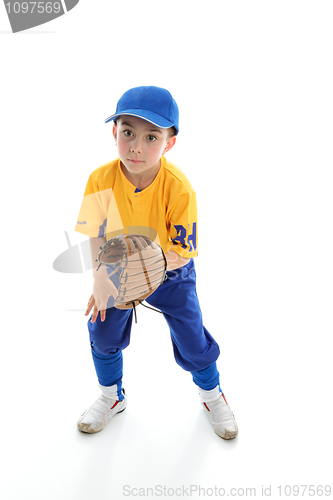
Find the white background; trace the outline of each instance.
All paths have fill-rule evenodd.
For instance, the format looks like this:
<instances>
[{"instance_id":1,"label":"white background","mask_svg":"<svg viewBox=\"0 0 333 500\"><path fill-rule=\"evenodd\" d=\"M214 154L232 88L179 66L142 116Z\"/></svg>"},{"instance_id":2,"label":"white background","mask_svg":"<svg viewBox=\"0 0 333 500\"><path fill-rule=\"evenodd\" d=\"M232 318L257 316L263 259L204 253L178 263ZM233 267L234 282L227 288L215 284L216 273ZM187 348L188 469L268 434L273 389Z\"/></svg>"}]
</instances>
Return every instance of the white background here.
<instances>
[{"instance_id":1,"label":"white background","mask_svg":"<svg viewBox=\"0 0 333 500\"><path fill-rule=\"evenodd\" d=\"M1 445L3 460L0 493L7 500L76 500L124 498L125 490L152 496L148 488L165 487L167 495L176 497L179 487L215 488L245 488L256 488L256 497L262 497L262 485L277 498L279 485L326 485L330 483L332 436L332 238L333 8L331 1L208 1L151 2L100 0L83 0L69 13L45 25L12 35L4 5L0 5L1 87L1 258L2 262ZM112 126L104 124L124 90L139 85L158 85L169 89L179 104L181 120L177 145L167 156L185 172L197 192L199 213L198 293L206 327L222 347L218 364L222 387L239 423L239 438L229 443L214 435L190 376L175 364L168 329L162 317L147 310L138 311L138 324L133 325L131 346L124 352L124 383L129 399L128 408L97 435L85 435L76 430L76 420L99 394L90 351L84 310L91 291L91 273L64 274L53 271L53 260L67 248L66 230L73 246L83 239L73 230L88 176L94 169L118 155L111 136Z\"/></svg>"}]
</instances>

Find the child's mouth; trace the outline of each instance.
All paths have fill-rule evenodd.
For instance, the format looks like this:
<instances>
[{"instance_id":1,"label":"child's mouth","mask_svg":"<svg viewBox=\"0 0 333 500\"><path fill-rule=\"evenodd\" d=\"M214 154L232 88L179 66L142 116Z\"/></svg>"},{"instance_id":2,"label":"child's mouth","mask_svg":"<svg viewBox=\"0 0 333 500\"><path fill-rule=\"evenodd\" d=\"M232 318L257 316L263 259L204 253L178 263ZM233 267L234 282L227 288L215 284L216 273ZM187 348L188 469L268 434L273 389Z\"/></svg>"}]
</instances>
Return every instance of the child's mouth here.
<instances>
[{"instance_id":1,"label":"child's mouth","mask_svg":"<svg viewBox=\"0 0 333 500\"><path fill-rule=\"evenodd\" d=\"M129 159L127 160L134 164L139 164L144 162L141 160L131 159Z\"/></svg>"}]
</instances>

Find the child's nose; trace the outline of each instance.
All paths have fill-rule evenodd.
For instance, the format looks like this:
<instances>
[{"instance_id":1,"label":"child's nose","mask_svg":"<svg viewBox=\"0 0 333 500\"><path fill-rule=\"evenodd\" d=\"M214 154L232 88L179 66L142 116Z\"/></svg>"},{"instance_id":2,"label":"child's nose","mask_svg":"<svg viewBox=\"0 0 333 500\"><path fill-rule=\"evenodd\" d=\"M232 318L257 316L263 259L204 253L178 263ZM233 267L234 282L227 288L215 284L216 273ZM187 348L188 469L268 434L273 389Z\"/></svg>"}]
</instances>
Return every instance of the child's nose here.
<instances>
[{"instance_id":1,"label":"child's nose","mask_svg":"<svg viewBox=\"0 0 333 500\"><path fill-rule=\"evenodd\" d=\"M142 147L141 143L137 138L136 140L132 142L131 147L131 152L136 153L142 153Z\"/></svg>"}]
</instances>

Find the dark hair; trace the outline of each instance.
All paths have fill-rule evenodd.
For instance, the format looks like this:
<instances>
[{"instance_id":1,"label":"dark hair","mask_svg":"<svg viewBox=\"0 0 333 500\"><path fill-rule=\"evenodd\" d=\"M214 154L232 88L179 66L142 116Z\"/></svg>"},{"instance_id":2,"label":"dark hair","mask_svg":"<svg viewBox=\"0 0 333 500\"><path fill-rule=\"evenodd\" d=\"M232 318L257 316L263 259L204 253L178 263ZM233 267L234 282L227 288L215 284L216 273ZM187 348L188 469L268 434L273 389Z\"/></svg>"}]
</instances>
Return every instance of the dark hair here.
<instances>
[{"instance_id":1,"label":"dark hair","mask_svg":"<svg viewBox=\"0 0 333 500\"><path fill-rule=\"evenodd\" d=\"M173 125L169 130L169 137L171 137L175 135L177 135L177 130Z\"/></svg>"}]
</instances>

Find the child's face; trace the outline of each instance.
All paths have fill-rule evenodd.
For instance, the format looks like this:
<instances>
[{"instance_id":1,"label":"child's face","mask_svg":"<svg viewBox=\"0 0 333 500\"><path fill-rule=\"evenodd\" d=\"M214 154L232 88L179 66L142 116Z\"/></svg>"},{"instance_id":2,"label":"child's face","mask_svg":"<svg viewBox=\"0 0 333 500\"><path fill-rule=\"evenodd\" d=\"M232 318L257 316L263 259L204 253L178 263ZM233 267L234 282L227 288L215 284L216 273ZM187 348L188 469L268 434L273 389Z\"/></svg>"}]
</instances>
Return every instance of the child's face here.
<instances>
[{"instance_id":1,"label":"child's face","mask_svg":"<svg viewBox=\"0 0 333 500\"><path fill-rule=\"evenodd\" d=\"M140 118L124 115L117 118L117 124L114 124L113 133L118 149L119 158L125 167L134 175L147 174L152 173L160 167L160 159L163 154L171 149L177 140L175 136L170 137L170 133L168 129L162 129Z\"/></svg>"}]
</instances>

